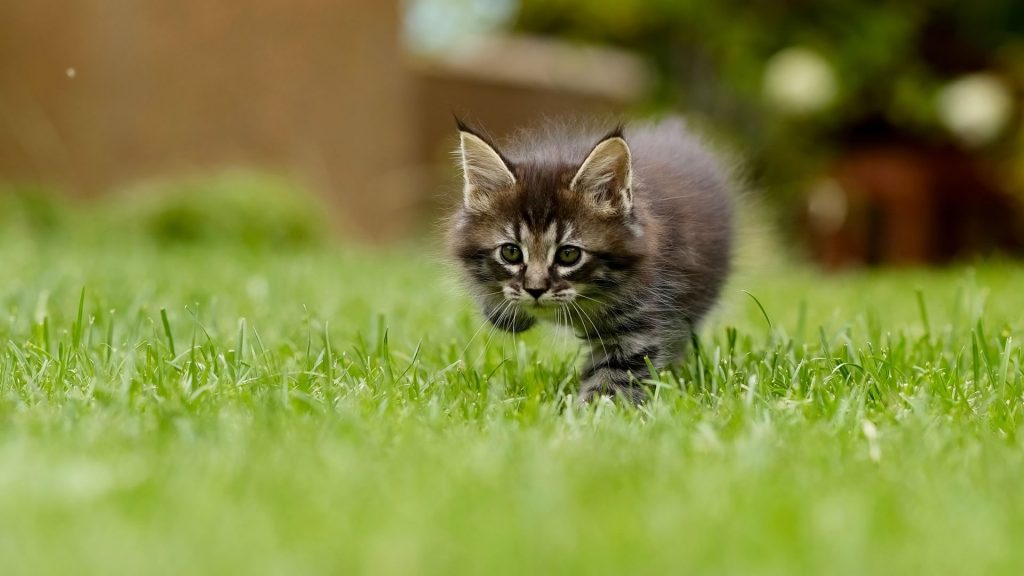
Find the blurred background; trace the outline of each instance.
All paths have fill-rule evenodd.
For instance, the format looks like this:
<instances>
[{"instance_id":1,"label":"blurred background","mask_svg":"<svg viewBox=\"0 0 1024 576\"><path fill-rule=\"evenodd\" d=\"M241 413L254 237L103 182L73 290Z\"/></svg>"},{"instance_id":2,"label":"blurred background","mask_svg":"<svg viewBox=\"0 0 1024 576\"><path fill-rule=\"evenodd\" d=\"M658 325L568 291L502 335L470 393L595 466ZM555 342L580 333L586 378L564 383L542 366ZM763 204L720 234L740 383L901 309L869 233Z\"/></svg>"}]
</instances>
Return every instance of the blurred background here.
<instances>
[{"instance_id":1,"label":"blurred background","mask_svg":"<svg viewBox=\"0 0 1024 576\"><path fill-rule=\"evenodd\" d=\"M620 0L417 0L395 1L317 0L204 1L196 0L39 0L0 3L0 211L0 224L9 225L16 207L32 227L52 227L62 206L100 201L128 207L126 220L169 239L187 239L230 229L265 242L305 241L318 218L331 221L342 236L364 242L393 244L427 232L458 189L450 153L455 143L451 112L463 114L499 137L548 115L648 117L680 112L718 144L743 160L745 180L793 253L828 268L873 265L937 264L989 254L1024 254L1024 3L1019 0L786 1Z\"/></svg>"}]
</instances>

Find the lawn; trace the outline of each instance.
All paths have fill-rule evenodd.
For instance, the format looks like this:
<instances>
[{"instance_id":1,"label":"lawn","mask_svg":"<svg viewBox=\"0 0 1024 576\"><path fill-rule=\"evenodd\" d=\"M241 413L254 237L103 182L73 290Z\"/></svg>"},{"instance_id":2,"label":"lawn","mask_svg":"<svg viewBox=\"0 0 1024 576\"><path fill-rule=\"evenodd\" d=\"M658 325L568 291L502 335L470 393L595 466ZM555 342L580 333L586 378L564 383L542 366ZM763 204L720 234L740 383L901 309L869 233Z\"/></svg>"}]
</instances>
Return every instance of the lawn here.
<instances>
[{"instance_id":1,"label":"lawn","mask_svg":"<svg viewBox=\"0 0 1024 576\"><path fill-rule=\"evenodd\" d=\"M246 210L192 199L173 208L79 208L69 216L44 206L0 215L0 552L3 574L651 574L664 573L775 574L1024 573L1024 396L1024 266L998 261L934 271L908 270L824 276L796 265L743 265L701 335L699 352L673 373L650 375L657 398L640 409L603 402L579 411L567 398L578 384L578 347L567 334L546 327L515 338L488 332L428 240L384 251L341 244L291 226L259 221L261 229L288 232L267 243L246 232Z\"/></svg>"}]
</instances>

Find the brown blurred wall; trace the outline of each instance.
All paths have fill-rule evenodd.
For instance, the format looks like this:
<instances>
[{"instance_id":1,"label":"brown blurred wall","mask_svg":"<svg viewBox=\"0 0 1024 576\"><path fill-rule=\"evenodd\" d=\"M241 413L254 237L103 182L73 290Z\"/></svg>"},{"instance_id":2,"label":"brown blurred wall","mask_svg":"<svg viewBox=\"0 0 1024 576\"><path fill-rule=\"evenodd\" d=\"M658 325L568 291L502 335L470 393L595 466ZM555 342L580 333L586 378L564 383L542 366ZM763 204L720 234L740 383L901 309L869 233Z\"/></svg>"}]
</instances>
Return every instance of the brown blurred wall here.
<instances>
[{"instance_id":1,"label":"brown blurred wall","mask_svg":"<svg viewBox=\"0 0 1024 576\"><path fill-rule=\"evenodd\" d=\"M416 75L417 98L416 111L418 125L417 154L423 165L418 178L427 191L420 199L418 213L437 214L461 198L461 179L452 155L459 141L452 113L456 113L488 133L500 143L518 129L535 123L543 117L578 117L615 118L614 113L625 108L622 103L606 97L573 93L519 83L502 83L437 68L420 68Z\"/></svg>"},{"instance_id":2,"label":"brown blurred wall","mask_svg":"<svg viewBox=\"0 0 1024 576\"><path fill-rule=\"evenodd\" d=\"M344 233L372 241L395 239L416 230L459 196L451 150L456 141L451 112L456 110L500 136L544 116L598 116L622 110L643 97L649 84L648 71L637 58L619 51L527 37L494 35L443 54L413 58L402 51L399 3L349 0L261 0L257 2L184 0L42 0L0 3L0 181L40 182L77 195L94 195L138 179L179 176L239 166L279 172L324 193L336 209Z\"/></svg>"},{"instance_id":3,"label":"brown blurred wall","mask_svg":"<svg viewBox=\"0 0 1024 576\"><path fill-rule=\"evenodd\" d=\"M422 166L419 178L424 187L421 213L435 214L461 197L460 177L451 156L457 142L453 112L485 130L501 144L503 138L523 127L535 124L545 118L606 120L610 130L625 111L647 96L652 84L651 72L645 63L634 55L612 48L574 44L563 41L518 35L492 34L445 54L410 59L416 87L417 154Z\"/></svg>"},{"instance_id":4,"label":"brown blurred wall","mask_svg":"<svg viewBox=\"0 0 1024 576\"><path fill-rule=\"evenodd\" d=\"M327 193L339 209L344 225L370 239L392 236L404 229L403 211L416 187L410 183L416 143L408 136L413 119L411 77L401 62L397 3L354 0L262 0L258 2L191 0L18 0L0 3L0 179L51 183L77 194L90 195L137 178L209 170L231 165L253 165L286 172Z\"/></svg>"}]
</instances>

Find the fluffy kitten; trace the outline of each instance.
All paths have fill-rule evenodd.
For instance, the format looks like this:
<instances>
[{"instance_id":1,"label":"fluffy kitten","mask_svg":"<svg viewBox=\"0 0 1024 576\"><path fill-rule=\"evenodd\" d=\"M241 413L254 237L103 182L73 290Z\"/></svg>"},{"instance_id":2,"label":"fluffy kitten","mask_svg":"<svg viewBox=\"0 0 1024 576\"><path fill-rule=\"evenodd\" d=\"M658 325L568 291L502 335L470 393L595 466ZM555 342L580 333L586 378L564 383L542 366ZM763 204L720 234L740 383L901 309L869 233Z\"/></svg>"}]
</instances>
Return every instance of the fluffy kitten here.
<instances>
[{"instance_id":1,"label":"fluffy kitten","mask_svg":"<svg viewBox=\"0 0 1024 576\"><path fill-rule=\"evenodd\" d=\"M540 318L567 324L590 345L590 357L582 373L581 400L586 401L598 394L621 395L637 403L647 396L637 380L648 374L647 359L658 369L682 359L693 330L715 302L729 270L732 236L731 179L722 165L678 120L614 130L602 136L588 129L555 123L522 133L499 149L485 134L458 121L461 143L458 153L464 176L464 200L450 221L449 245L487 318L500 329L513 332L527 330Z\"/></svg>"}]
</instances>

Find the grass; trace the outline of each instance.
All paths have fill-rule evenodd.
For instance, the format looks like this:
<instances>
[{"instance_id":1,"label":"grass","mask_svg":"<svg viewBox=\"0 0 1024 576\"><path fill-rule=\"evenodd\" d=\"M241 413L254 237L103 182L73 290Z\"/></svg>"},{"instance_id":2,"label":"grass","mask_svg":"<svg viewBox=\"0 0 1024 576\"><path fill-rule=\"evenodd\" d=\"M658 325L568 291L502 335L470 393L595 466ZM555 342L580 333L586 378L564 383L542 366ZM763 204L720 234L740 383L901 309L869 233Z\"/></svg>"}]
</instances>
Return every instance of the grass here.
<instances>
[{"instance_id":1,"label":"grass","mask_svg":"<svg viewBox=\"0 0 1024 576\"><path fill-rule=\"evenodd\" d=\"M312 242L277 249L204 234L178 243L109 220L110 210L41 232L23 224L5 226L0 236L0 546L4 574L281 574L312 573L435 574L607 573L858 574L870 573L1019 574L1024 567L1024 445L1022 431L1024 268L1004 261L938 271L915 270L824 276L799 268L749 269L737 276L701 337L701 351L674 373L653 375L658 398L640 410L604 403L579 411L564 399L577 387L577 346L562 333L543 328L517 338L488 334L426 245L379 251Z\"/></svg>"}]
</instances>

